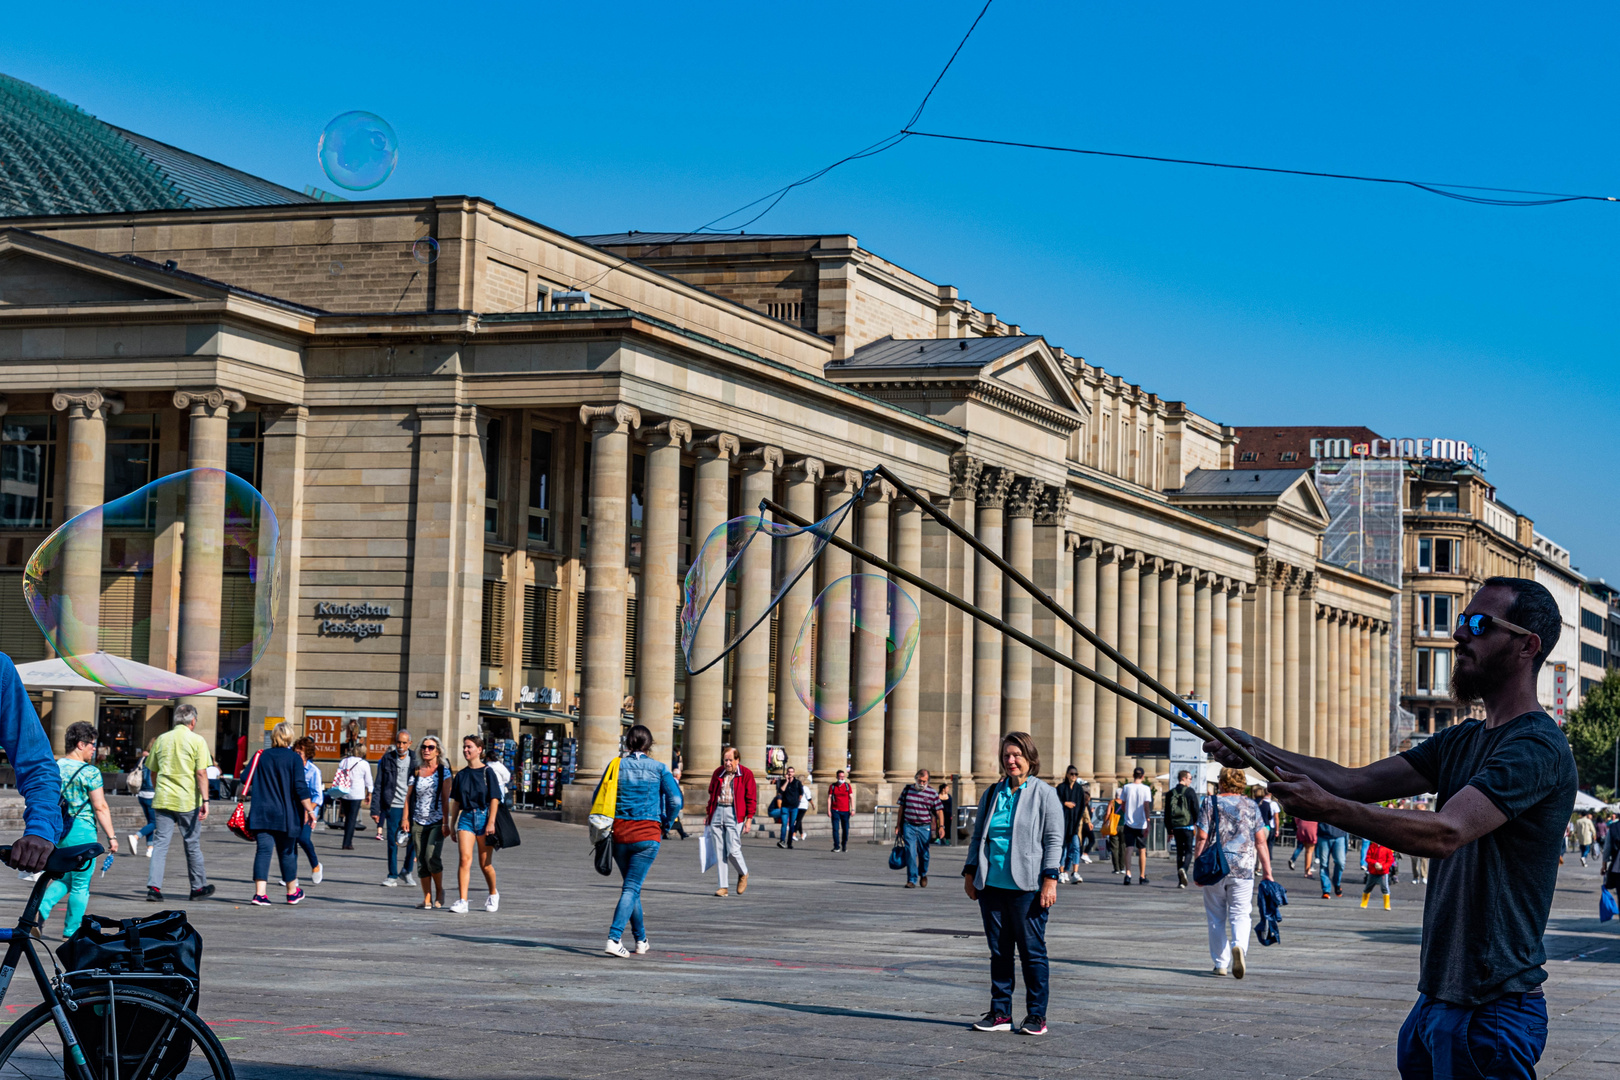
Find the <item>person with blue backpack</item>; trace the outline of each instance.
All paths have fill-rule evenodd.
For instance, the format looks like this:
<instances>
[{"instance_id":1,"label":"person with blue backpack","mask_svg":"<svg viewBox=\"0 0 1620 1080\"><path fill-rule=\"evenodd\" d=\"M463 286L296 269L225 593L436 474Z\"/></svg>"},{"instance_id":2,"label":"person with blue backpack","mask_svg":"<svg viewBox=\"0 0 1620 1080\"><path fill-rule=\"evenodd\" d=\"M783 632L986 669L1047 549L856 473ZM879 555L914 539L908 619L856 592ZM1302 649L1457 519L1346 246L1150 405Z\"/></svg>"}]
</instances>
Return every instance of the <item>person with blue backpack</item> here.
<instances>
[{"instance_id":1,"label":"person with blue backpack","mask_svg":"<svg viewBox=\"0 0 1620 1080\"><path fill-rule=\"evenodd\" d=\"M1245 774L1241 769L1222 768L1215 797L1204 800L1199 815L1194 856L1194 882L1202 888L1214 975L1243 979L1246 973L1245 955L1249 948L1256 867L1265 881L1272 881L1270 850L1265 841L1269 834L1256 801L1247 796Z\"/></svg>"}]
</instances>

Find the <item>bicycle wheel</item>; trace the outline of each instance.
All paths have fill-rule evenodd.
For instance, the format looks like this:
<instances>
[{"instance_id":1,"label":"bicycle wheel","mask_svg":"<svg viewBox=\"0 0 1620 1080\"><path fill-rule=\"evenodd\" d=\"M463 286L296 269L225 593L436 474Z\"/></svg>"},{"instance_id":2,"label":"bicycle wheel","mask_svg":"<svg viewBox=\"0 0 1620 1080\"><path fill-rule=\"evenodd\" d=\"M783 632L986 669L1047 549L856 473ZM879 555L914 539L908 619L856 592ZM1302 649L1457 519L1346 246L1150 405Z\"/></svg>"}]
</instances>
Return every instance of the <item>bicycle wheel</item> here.
<instances>
[{"instance_id":1,"label":"bicycle wheel","mask_svg":"<svg viewBox=\"0 0 1620 1080\"><path fill-rule=\"evenodd\" d=\"M199 1080L234 1080L234 1071L218 1039L196 1013L159 994L137 989L117 989L115 998L104 987L74 994L78 1008L67 1012L93 1080ZM67 1076L63 1043L47 1004L42 1003L11 1024L0 1038L0 1080L41 1080Z\"/></svg>"}]
</instances>

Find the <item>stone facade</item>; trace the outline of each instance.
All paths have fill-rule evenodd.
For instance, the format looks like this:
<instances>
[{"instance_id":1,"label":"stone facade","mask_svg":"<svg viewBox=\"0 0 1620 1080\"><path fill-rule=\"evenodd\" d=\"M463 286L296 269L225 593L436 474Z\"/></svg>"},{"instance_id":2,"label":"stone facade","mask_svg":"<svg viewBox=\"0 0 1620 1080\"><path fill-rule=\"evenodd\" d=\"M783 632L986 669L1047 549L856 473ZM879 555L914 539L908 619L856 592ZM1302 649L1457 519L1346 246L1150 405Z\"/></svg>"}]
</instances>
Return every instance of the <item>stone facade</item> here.
<instances>
[{"instance_id":1,"label":"stone facade","mask_svg":"<svg viewBox=\"0 0 1620 1080\"><path fill-rule=\"evenodd\" d=\"M248 731L267 718L372 713L451 738L478 728L481 713L566 721L580 739L583 797L632 716L653 728L660 756L681 744L690 786L699 788L729 741L755 766L773 744L823 778L850 767L864 806L887 801L918 766L963 777L969 792L994 778L1001 732L1028 727L1056 773L1071 762L1107 790L1130 771L1124 739L1167 735L1166 723L927 597L915 662L882 707L848 725L816 724L790 686L787 657L815 591L853 568L831 549L764 627L723 663L692 677L675 657L681 576L709 530L771 496L805 517L820 516L859 487L861 471L882 462L1173 690L1208 702L1213 716L1301 750L1360 764L1387 749L1388 701L1374 661L1395 590L1317 560L1322 504L1302 473L1275 490L1232 492L1209 480L1232 475L1234 432L1087 363L859 247L854 237L599 238L595 247L474 199L455 198L13 220L0 236L0 355L10 416L54 417L55 515L100 502L97 418L115 407L154 413L161 472L218 458L218 424L250 425L257 481L282 519L279 622L251 680ZM1067 629L914 504L875 484L843 526L855 541L989 609L1063 653L1077 648ZM323 632L319 604L386 605L376 636ZM47 529L0 522L0 596ZM148 649L153 663L178 664L211 628L181 625L172 645ZM771 589L768 562L743 565L738 590ZM60 290L11 299L6 282L49 280ZM871 671L822 669L821 683L862 686ZM1119 674L1082 641L1077 656L1109 677ZM438 260L417 262L412 243L436 237ZM55 702L52 722L92 705Z\"/></svg>"}]
</instances>

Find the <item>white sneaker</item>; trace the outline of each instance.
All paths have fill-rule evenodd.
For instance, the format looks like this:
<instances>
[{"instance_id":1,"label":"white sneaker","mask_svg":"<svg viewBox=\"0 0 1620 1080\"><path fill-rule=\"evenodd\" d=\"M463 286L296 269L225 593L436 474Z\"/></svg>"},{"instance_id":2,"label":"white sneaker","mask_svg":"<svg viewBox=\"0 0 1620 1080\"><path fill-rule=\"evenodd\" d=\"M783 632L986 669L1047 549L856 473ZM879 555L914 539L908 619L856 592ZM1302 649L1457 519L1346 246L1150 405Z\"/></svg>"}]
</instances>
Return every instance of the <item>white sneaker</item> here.
<instances>
[{"instance_id":1,"label":"white sneaker","mask_svg":"<svg viewBox=\"0 0 1620 1080\"><path fill-rule=\"evenodd\" d=\"M1076 873L1070 875L1070 884L1078 884L1083 883L1083 879L1081 875Z\"/></svg>"},{"instance_id":2,"label":"white sneaker","mask_svg":"<svg viewBox=\"0 0 1620 1080\"><path fill-rule=\"evenodd\" d=\"M153 855L152 847L149 843L145 852L145 858L151 859Z\"/></svg>"},{"instance_id":3,"label":"white sneaker","mask_svg":"<svg viewBox=\"0 0 1620 1080\"><path fill-rule=\"evenodd\" d=\"M18 875L19 879L25 882L34 882L38 880L40 876L40 872L30 872L18 871Z\"/></svg>"},{"instance_id":4,"label":"white sneaker","mask_svg":"<svg viewBox=\"0 0 1620 1080\"><path fill-rule=\"evenodd\" d=\"M133 856L138 854L139 850L139 833L131 833L129 836L130 854Z\"/></svg>"},{"instance_id":5,"label":"white sneaker","mask_svg":"<svg viewBox=\"0 0 1620 1080\"><path fill-rule=\"evenodd\" d=\"M1088 864L1093 861L1089 854L1082 854L1080 858L1082 863L1086 863Z\"/></svg>"},{"instance_id":6,"label":"white sneaker","mask_svg":"<svg viewBox=\"0 0 1620 1080\"><path fill-rule=\"evenodd\" d=\"M1060 884L1070 884L1070 875L1065 872L1061 872L1058 879Z\"/></svg>"},{"instance_id":7,"label":"white sneaker","mask_svg":"<svg viewBox=\"0 0 1620 1080\"><path fill-rule=\"evenodd\" d=\"M419 884L418 879L414 871L407 871L403 879L405 884L413 887Z\"/></svg>"},{"instance_id":8,"label":"white sneaker","mask_svg":"<svg viewBox=\"0 0 1620 1080\"><path fill-rule=\"evenodd\" d=\"M609 939L606 943L604 951L609 955L624 958L628 958L631 954L629 950L625 948L621 942Z\"/></svg>"},{"instance_id":9,"label":"white sneaker","mask_svg":"<svg viewBox=\"0 0 1620 1080\"><path fill-rule=\"evenodd\" d=\"M1228 975L1228 970L1225 966L1218 965L1213 966L1213 974L1217 976L1224 976Z\"/></svg>"},{"instance_id":10,"label":"white sneaker","mask_svg":"<svg viewBox=\"0 0 1620 1080\"><path fill-rule=\"evenodd\" d=\"M499 893L492 893L486 899L484 906L486 912L497 912L499 907Z\"/></svg>"},{"instance_id":11,"label":"white sneaker","mask_svg":"<svg viewBox=\"0 0 1620 1080\"><path fill-rule=\"evenodd\" d=\"M385 887L398 887L400 881L395 877L387 877L381 885Z\"/></svg>"},{"instance_id":12,"label":"white sneaker","mask_svg":"<svg viewBox=\"0 0 1620 1080\"><path fill-rule=\"evenodd\" d=\"M312 872L311 883L317 885L322 882L324 872L322 866L316 866Z\"/></svg>"},{"instance_id":13,"label":"white sneaker","mask_svg":"<svg viewBox=\"0 0 1620 1080\"><path fill-rule=\"evenodd\" d=\"M642 940L637 942L636 948L634 950L636 954L645 954L650 950L650 946L647 940Z\"/></svg>"},{"instance_id":14,"label":"white sneaker","mask_svg":"<svg viewBox=\"0 0 1620 1080\"><path fill-rule=\"evenodd\" d=\"M455 914L464 914L468 913L468 902L464 899L456 899L449 907L449 912Z\"/></svg>"}]
</instances>

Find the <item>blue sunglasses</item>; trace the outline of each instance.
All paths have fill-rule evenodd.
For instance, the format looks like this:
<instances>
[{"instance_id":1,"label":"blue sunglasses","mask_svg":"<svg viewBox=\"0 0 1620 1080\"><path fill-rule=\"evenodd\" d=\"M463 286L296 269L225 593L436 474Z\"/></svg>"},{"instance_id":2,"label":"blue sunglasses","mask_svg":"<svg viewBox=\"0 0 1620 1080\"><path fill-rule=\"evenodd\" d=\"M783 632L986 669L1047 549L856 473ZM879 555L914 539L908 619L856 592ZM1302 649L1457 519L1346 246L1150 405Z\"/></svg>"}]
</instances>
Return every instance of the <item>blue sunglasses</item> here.
<instances>
[{"instance_id":1,"label":"blue sunglasses","mask_svg":"<svg viewBox=\"0 0 1620 1080\"><path fill-rule=\"evenodd\" d=\"M1512 634L1524 636L1530 636L1532 632L1506 620L1486 614L1460 614L1458 620L1458 629L1467 628L1475 638L1481 636L1493 627L1498 627Z\"/></svg>"}]
</instances>

